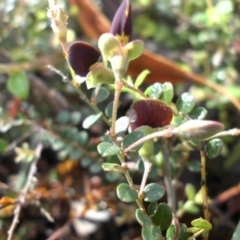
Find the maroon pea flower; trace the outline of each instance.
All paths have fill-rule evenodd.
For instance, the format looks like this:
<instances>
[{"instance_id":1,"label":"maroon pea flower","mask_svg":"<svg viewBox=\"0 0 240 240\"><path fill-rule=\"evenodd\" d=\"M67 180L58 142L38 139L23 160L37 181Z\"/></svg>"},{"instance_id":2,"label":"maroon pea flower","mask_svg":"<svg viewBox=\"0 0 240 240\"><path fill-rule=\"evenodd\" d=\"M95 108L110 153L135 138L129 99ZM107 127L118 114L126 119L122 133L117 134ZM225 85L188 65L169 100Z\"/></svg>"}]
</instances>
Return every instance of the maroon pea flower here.
<instances>
[{"instance_id":1,"label":"maroon pea flower","mask_svg":"<svg viewBox=\"0 0 240 240\"><path fill-rule=\"evenodd\" d=\"M170 124L170 123L172 119L173 115L172 111L170 107L164 103L158 100L147 99L145 100L140 100L133 103L130 109L127 114L129 118L130 122L129 126L129 130L132 131L142 126L148 126L152 128L163 127Z\"/></svg>"},{"instance_id":2,"label":"maroon pea flower","mask_svg":"<svg viewBox=\"0 0 240 240\"><path fill-rule=\"evenodd\" d=\"M130 40L132 32L132 18L131 5L129 1L130 0L123 0L117 11L114 16L111 26L110 33L117 37L119 39L120 43L126 44Z\"/></svg>"},{"instance_id":3,"label":"maroon pea flower","mask_svg":"<svg viewBox=\"0 0 240 240\"><path fill-rule=\"evenodd\" d=\"M90 67L97 62L101 55L100 51L96 48L93 46L89 44L84 42L78 41L79 42L75 42L69 46L68 51L68 60L70 65L77 75L84 77L88 74L89 70Z\"/></svg>"}]
</instances>

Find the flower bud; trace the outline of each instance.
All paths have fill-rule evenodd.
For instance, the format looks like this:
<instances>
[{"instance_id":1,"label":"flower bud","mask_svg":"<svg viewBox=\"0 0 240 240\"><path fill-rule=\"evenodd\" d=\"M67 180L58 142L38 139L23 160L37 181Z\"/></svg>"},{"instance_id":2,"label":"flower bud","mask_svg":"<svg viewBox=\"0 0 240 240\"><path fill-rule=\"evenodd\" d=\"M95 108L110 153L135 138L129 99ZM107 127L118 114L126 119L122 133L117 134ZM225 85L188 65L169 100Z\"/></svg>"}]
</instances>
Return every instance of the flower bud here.
<instances>
[{"instance_id":1,"label":"flower bud","mask_svg":"<svg viewBox=\"0 0 240 240\"><path fill-rule=\"evenodd\" d=\"M202 120L189 120L178 127L174 129L172 133L176 135L187 139L196 140L203 140L208 138L216 134L224 129L224 125L221 123L216 121Z\"/></svg>"},{"instance_id":2,"label":"flower bud","mask_svg":"<svg viewBox=\"0 0 240 240\"><path fill-rule=\"evenodd\" d=\"M111 25L110 33L111 33L116 36L120 43L125 44L130 40L132 32L132 18L131 5L129 1L130 0L123 0L117 11L118 12L116 12Z\"/></svg>"}]
</instances>

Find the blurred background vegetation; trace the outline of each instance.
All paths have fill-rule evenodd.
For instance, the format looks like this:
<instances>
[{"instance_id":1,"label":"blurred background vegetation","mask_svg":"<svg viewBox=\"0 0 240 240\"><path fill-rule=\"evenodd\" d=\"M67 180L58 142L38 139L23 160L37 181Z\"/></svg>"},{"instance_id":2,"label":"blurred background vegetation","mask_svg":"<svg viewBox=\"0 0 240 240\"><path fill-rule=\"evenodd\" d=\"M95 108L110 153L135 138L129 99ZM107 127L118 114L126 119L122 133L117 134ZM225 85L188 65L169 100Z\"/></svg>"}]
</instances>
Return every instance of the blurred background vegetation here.
<instances>
[{"instance_id":1,"label":"blurred background vegetation","mask_svg":"<svg viewBox=\"0 0 240 240\"><path fill-rule=\"evenodd\" d=\"M70 76L69 71L60 47L53 34L47 14L48 2L39 0L23 1L6 0L0 2L0 149L0 196L16 198L24 184L31 161L31 149L35 148L37 142L41 141L45 146L38 164L37 179L38 187L32 190L40 195L26 205L14 239L46 239L63 226L68 226L68 232L51 239L105 239L110 233L113 239L137 239L138 229L133 220L130 224L126 219L121 218L121 227L116 225L109 231L109 220L112 216L102 217L94 222L95 230L85 233L79 233L76 221L70 229L71 210L74 200L83 197L89 201L89 209L99 206L99 199L104 196L108 196L108 204L116 204L116 199L110 194L119 176L103 173L101 167L102 159L96 154L96 145L107 128L103 123L99 122L91 128L87 130L82 127L82 122L91 112L71 87L63 82L61 78L49 70L45 65L50 64ZM240 56L240 0L132 0L134 27L134 37L144 40L146 48L170 59L187 71L193 71L206 78L206 81L212 81L224 86L233 95L240 99L240 80L239 76ZM208 163L208 184L210 197L215 200L218 195L238 184L240 171L239 138L227 137L221 157ZM185 91L190 91L195 97L199 106L205 106L208 110L207 118L223 122L226 128L240 127L239 114L225 96L221 96L209 88L185 81L175 86L178 95ZM215 219L216 229L214 235L209 239L229 239L240 216L239 200L240 194L237 194L227 200L219 207L226 222L224 224ZM78 10L67 1L58 1L69 15L68 26L69 30L68 41L81 40L97 43L87 38L77 21ZM111 20L121 0L96 0L91 4L96 4ZM11 222L12 208L8 208L9 212L0 210L0 235L5 236ZM192 182L198 190L199 184L199 174L184 171L180 181L183 185ZM56 222L50 224L40 212L36 203L40 198L42 206L47 209ZM123 116L131 103L127 97L122 99L121 113ZM16 164L16 146L20 149L17 155L21 161ZM104 111L109 98L99 106ZM122 212L131 210L129 206L120 207ZM101 197L91 196L92 190ZM100 183L112 183L100 188ZM115 206L114 211L117 216L119 208ZM186 222L195 216L186 216ZM92 97L89 90L85 95Z\"/></svg>"}]
</instances>

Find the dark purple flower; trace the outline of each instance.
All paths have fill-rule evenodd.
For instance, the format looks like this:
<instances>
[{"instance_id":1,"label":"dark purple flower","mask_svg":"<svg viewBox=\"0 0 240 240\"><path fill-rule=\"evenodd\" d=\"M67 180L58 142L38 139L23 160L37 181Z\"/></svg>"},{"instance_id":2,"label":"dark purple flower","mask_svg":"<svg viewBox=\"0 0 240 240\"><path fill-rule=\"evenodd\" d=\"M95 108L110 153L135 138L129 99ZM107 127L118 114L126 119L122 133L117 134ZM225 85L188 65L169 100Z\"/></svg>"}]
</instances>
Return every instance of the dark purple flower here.
<instances>
[{"instance_id":1,"label":"dark purple flower","mask_svg":"<svg viewBox=\"0 0 240 240\"><path fill-rule=\"evenodd\" d=\"M129 128L131 132L132 131L141 126L148 126L153 128L162 127L170 124L170 123L172 119L173 115L172 111L170 107L164 103L158 100L147 99L145 100L140 100L133 103L127 114L129 118L130 122Z\"/></svg>"},{"instance_id":2,"label":"dark purple flower","mask_svg":"<svg viewBox=\"0 0 240 240\"><path fill-rule=\"evenodd\" d=\"M101 55L100 51L96 48L89 44L84 42L78 41L79 42L75 42L69 46L68 51L68 60L70 65L77 75L83 77L87 75L91 66L97 62Z\"/></svg>"},{"instance_id":3,"label":"dark purple flower","mask_svg":"<svg viewBox=\"0 0 240 240\"><path fill-rule=\"evenodd\" d=\"M114 16L111 26L110 33L111 33L119 38L121 43L125 43L125 44L130 40L132 32L132 18L131 5L129 1L130 0L123 0L117 11Z\"/></svg>"}]
</instances>

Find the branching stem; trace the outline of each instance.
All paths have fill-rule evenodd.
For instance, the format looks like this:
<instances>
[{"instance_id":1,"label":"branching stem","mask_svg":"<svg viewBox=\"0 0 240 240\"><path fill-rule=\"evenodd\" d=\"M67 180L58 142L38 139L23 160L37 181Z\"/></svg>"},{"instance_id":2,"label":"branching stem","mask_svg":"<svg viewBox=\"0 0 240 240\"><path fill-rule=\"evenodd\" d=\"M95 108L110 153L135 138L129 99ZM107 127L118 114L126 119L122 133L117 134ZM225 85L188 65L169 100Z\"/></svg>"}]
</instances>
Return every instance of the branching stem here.
<instances>
[{"instance_id":1,"label":"branching stem","mask_svg":"<svg viewBox=\"0 0 240 240\"><path fill-rule=\"evenodd\" d=\"M111 121L112 119L111 135L114 137L116 133L115 131L117 116L117 112L119 104L119 100L120 98L121 92L123 85L122 81L120 79L116 79L115 82L115 90L113 106L112 117Z\"/></svg>"},{"instance_id":2,"label":"branching stem","mask_svg":"<svg viewBox=\"0 0 240 240\"><path fill-rule=\"evenodd\" d=\"M76 87L72 82L72 81L67 78L62 72L50 65L48 65L48 67L49 69L57 74L62 77L63 81L68 83L79 95L84 102L97 114L101 112L96 105L95 105L89 100L81 89ZM101 119L109 126L111 125L108 119L102 114Z\"/></svg>"},{"instance_id":3,"label":"branching stem","mask_svg":"<svg viewBox=\"0 0 240 240\"><path fill-rule=\"evenodd\" d=\"M35 152L35 157L31 163L30 169L28 174L27 179L20 196L19 197L18 202L15 209L14 210L14 217L11 225L8 231L8 236L7 240L11 240L13 239L13 235L16 227L19 222L19 217L21 210L22 206L24 205L26 196L31 184L32 178L36 171L36 166L40 156L43 146L42 144L39 144L36 149Z\"/></svg>"},{"instance_id":4,"label":"branching stem","mask_svg":"<svg viewBox=\"0 0 240 240\"><path fill-rule=\"evenodd\" d=\"M206 183L206 155L203 149L200 149L201 161L201 189L203 204L203 208L204 216L205 220L210 221L210 216L208 204L208 197ZM204 240L208 240L208 237L204 237ZM208 235L207 233L206 235Z\"/></svg>"},{"instance_id":5,"label":"branching stem","mask_svg":"<svg viewBox=\"0 0 240 240\"><path fill-rule=\"evenodd\" d=\"M164 162L163 169L164 167L164 180L166 188L167 194L167 200L168 204L171 208L173 213L177 212L176 211L176 194L174 185L172 183L172 172L170 163L169 158L169 152L166 143L164 139L160 139L160 148L163 156Z\"/></svg>"}]
</instances>

